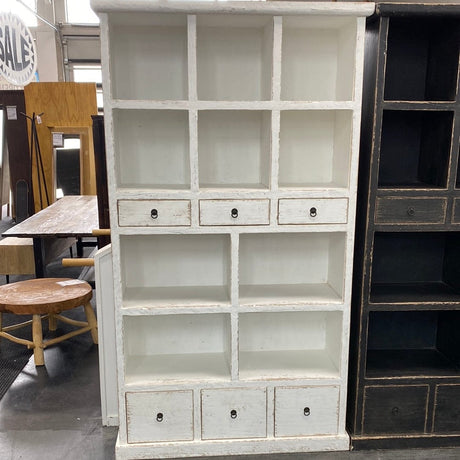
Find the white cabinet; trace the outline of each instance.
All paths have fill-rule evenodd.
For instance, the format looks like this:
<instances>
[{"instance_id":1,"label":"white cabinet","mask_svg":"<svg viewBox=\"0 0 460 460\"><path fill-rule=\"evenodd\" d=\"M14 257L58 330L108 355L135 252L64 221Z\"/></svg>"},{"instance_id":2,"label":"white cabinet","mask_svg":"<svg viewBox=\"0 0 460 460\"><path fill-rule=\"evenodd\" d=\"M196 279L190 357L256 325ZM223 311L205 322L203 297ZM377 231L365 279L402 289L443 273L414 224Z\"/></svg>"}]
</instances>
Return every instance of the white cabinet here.
<instances>
[{"instance_id":1,"label":"white cabinet","mask_svg":"<svg viewBox=\"0 0 460 460\"><path fill-rule=\"evenodd\" d=\"M373 3L247 2L172 2L92 0L92 6L100 15L114 277L120 416L117 458L150 458L349 449L345 426L346 381L359 136L365 18L374 11Z\"/></svg>"}]
</instances>

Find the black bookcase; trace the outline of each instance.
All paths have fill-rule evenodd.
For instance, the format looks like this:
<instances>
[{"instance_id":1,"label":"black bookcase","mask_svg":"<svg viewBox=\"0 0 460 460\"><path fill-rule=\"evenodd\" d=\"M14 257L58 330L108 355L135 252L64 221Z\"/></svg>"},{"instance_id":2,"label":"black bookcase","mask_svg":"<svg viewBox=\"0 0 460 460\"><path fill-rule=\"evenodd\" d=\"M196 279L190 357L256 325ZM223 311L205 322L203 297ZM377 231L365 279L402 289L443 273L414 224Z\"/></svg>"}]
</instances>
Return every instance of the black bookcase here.
<instances>
[{"instance_id":1,"label":"black bookcase","mask_svg":"<svg viewBox=\"0 0 460 460\"><path fill-rule=\"evenodd\" d=\"M347 425L351 436L353 448L418 447L460 445L460 175L459 152L460 120L459 68L460 28L460 4L408 4L380 3L367 25L357 230L356 234Z\"/></svg>"}]
</instances>

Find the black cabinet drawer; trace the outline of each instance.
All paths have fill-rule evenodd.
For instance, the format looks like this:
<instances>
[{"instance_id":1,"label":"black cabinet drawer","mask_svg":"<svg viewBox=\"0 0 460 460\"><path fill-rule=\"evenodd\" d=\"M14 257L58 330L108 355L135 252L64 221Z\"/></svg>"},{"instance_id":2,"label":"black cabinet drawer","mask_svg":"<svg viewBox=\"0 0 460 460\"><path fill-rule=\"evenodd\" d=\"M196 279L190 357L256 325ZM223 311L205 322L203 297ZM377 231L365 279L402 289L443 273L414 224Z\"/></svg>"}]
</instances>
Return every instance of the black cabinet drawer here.
<instances>
[{"instance_id":1,"label":"black cabinet drawer","mask_svg":"<svg viewBox=\"0 0 460 460\"><path fill-rule=\"evenodd\" d=\"M434 423L433 430L434 432L443 433L460 432L460 385L451 385L445 384L443 385L437 385L436 390L434 414Z\"/></svg>"},{"instance_id":2,"label":"black cabinet drawer","mask_svg":"<svg viewBox=\"0 0 460 460\"><path fill-rule=\"evenodd\" d=\"M455 223L460 223L460 198L455 198L453 204L453 211L452 222Z\"/></svg>"},{"instance_id":3,"label":"black cabinet drawer","mask_svg":"<svg viewBox=\"0 0 460 460\"><path fill-rule=\"evenodd\" d=\"M375 224L441 224L445 222L446 216L446 210L447 200L443 198L417 198L381 197L376 199L375 220Z\"/></svg>"},{"instance_id":4,"label":"black cabinet drawer","mask_svg":"<svg viewBox=\"0 0 460 460\"><path fill-rule=\"evenodd\" d=\"M371 386L365 387L364 398L364 407L363 430L363 434L385 434L408 433L425 433L426 425L427 404L429 389L429 385L408 385L406 386Z\"/></svg>"}]
</instances>

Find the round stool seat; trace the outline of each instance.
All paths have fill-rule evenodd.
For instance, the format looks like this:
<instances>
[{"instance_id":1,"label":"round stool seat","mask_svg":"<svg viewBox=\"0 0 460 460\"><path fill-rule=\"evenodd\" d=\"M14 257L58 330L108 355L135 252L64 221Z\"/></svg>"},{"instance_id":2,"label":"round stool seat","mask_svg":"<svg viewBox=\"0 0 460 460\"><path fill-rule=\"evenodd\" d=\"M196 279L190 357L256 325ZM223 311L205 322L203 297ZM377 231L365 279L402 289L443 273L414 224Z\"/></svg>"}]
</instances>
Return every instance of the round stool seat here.
<instances>
[{"instance_id":1,"label":"round stool seat","mask_svg":"<svg viewBox=\"0 0 460 460\"><path fill-rule=\"evenodd\" d=\"M0 312L12 313L17 315L56 314L88 303L92 297L92 288L87 282L79 280L67 278L39 278L9 284L0 286Z\"/></svg>"}]
</instances>

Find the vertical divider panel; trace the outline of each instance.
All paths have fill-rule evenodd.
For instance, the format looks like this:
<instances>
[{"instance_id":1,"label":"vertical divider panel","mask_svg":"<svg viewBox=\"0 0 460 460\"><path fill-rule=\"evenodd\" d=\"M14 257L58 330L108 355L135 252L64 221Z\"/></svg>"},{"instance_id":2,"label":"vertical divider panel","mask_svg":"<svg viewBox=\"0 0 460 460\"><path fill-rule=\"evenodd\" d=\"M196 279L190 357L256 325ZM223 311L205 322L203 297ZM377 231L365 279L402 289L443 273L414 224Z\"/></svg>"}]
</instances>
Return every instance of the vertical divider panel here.
<instances>
[{"instance_id":1,"label":"vertical divider panel","mask_svg":"<svg viewBox=\"0 0 460 460\"><path fill-rule=\"evenodd\" d=\"M279 162L280 140L280 110L273 110L271 116L271 142L270 175L270 190L274 192L278 191L279 175ZM276 225L278 213L278 200L272 199L270 203L271 208L270 211L270 225Z\"/></svg>"},{"instance_id":2,"label":"vertical divider panel","mask_svg":"<svg viewBox=\"0 0 460 460\"><path fill-rule=\"evenodd\" d=\"M187 15L187 21L188 29L187 27L188 43L188 101L197 101L197 54L196 45L197 41L196 20L196 15Z\"/></svg>"},{"instance_id":3,"label":"vertical divider panel","mask_svg":"<svg viewBox=\"0 0 460 460\"><path fill-rule=\"evenodd\" d=\"M193 404L194 408L193 417L193 436L195 441L201 441L201 392L197 389L193 389Z\"/></svg>"},{"instance_id":4,"label":"vertical divider panel","mask_svg":"<svg viewBox=\"0 0 460 460\"><path fill-rule=\"evenodd\" d=\"M273 386L267 388L266 396L267 398L266 412L267 416L266 421L267 419L267 438L274 438L275 428L275 390Z\"/></svg>"},{"instance_id":5,"label":"vertical divider panel","mask_svg":"<svg viewBox=\"0 0 460 460\"><path fill-rule=\"evenodd\" d=\"M189 109L189 140L190 172L191 191L196 193L199 189L199 181L198 148L198 111L195 109ZM198 216L192 212L192 225L198 224Z\"/></svg>"},{"instance_id":6,"label":"vertical divider panel","mask_svg":"<svg viewBox=\"0 0 460 460\"><path fill-rule=\"evenodd\" d=\"M237 308L239 304L239 233L231 233L231 264L230 277L231 277L229 285L231 290L230 294L231 302L233 309Z\"/></svg>"},{"instance_id":7,"label":"vertical divider panel","mask_svg":"<svg viewBox=\"0 0 460 460\"><path fill-rule=\"evenodd\" d=\"M239 316L238 312L234 311L231 314L231 381L239 381Z\"/></svg>"},{"instance_id":8,"label":"vertical divider panel","mask_svg":"<svg viewBox=\"0 0 460 460\"><path fill-rule=\"evenodd\" d=\"M272 100L276 102L280 102L281 84L281 64L282 42L282 16L275 16L273 19L273 49L272 72L272 88L271 92Z\"/></svg>"}]
</instances>

